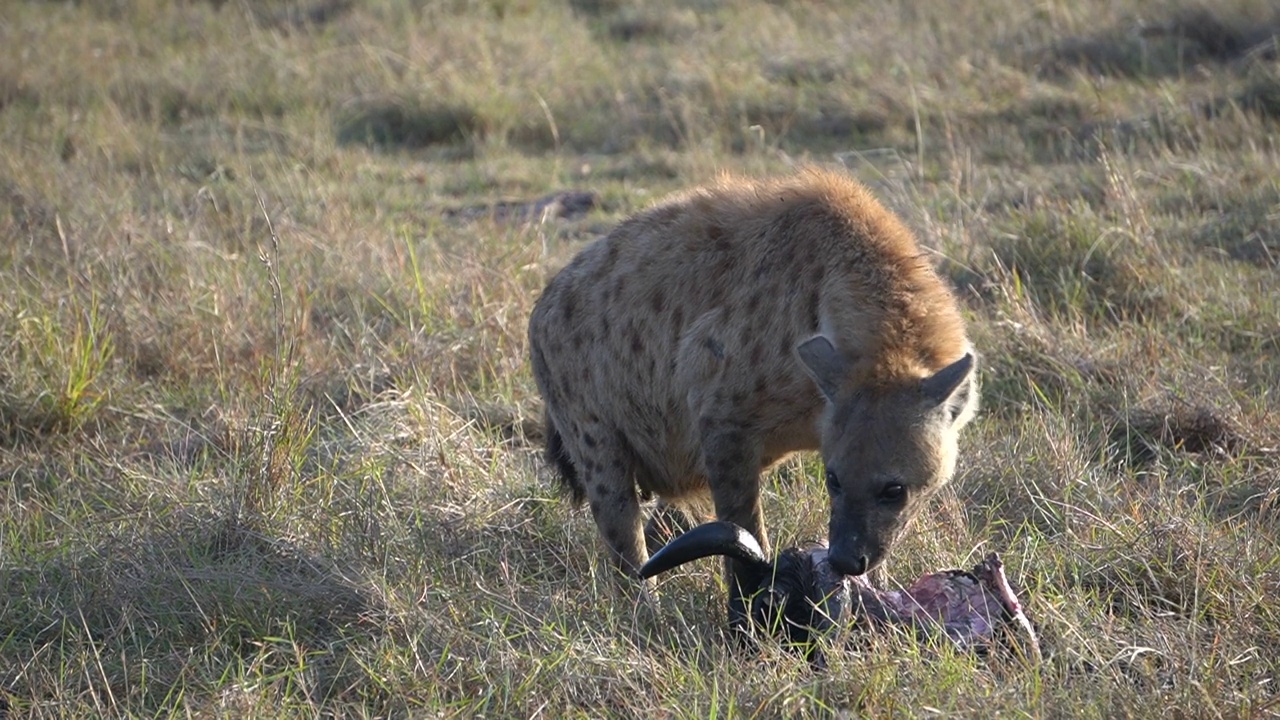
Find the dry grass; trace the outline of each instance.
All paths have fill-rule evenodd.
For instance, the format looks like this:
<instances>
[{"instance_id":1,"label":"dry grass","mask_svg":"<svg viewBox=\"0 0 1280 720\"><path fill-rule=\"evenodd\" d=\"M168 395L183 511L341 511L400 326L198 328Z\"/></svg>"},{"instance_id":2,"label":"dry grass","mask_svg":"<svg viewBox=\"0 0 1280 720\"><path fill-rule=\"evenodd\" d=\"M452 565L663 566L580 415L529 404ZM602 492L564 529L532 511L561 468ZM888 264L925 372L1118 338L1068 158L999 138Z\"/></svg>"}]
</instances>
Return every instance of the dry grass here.
<instances>
[{"instance_id":1,"label":"dry grass","mask_svg":"<svg viewBox=\"0 0 1280 720\"><path fill-rule=\"evenodd\" d=\"M1257 717L1280 714L1280 363L1277 9L1267 2L856 3L689 0L664 9L603 0L394 2L133 0L30 2L9 5L0 28L0 676L0 716L840 716ZM723 590L710 562L666 580L658 616L611 587L589 519L559 501L538 460L539 405L525 360L525 320L542 283L585 242L664 192L711 178L719 169L779 173L801 161L844 164L916 227L963 295L985 365L986 409L966 440L960 476L888 568L898 582L1000 549L1052 651L1044 667L972 657L887 636L838 654L821 674L777 646L740 653L721 634ZM827 507L814 458L799 458L775 474L765 501L774 536L786 544L820 536ZM595 193L587 215L469 211L570 189Z\"/></svg>"}]
</instances>

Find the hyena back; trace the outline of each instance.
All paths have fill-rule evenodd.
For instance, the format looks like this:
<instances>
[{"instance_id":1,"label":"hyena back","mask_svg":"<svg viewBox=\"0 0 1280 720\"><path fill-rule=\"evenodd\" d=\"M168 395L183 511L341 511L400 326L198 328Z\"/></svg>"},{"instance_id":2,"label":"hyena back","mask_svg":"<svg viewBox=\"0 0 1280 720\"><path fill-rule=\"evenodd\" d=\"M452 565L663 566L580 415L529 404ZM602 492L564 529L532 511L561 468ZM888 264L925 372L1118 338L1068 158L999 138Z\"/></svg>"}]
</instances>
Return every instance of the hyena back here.
<instances>
[{"instance_id":1,"label":"hyena back","mask_svg":"<svg viewBox=\"0 0 1280 720\"><path fill-rule=\"evenodd\" d=\"M586 500L617 567L632 576L648 557L639 501L651 494L676 507L713 507L716 516L747 528L768 548L760 501L760 473L793 451L821 449L831 496L830 546L833 565L846 574L861 574L880 562L911 516L955 471L957 433L977 409L974 360L956 301L904 225L855 181L833 172L811 169L788 178L759 181L730 179L676 196L623 222L609 234L585 248L550 281L531 314L529 333L533 372L546 406L548 453L577 500Z\"/></svg>"}]
</instances>

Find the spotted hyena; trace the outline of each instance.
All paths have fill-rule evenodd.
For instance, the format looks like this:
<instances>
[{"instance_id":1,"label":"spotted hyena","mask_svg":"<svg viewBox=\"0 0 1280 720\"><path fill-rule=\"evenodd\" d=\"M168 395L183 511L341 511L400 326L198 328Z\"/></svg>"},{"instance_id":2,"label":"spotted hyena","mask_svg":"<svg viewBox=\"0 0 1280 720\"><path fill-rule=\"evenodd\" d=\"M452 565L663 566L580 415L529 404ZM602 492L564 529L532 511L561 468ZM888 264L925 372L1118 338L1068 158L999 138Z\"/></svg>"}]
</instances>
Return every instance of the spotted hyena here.
<instances>
[{"instance_id":1,"label":"spotted hyena","mask_svg":"<svg viewBox=\"0 0 1280 720\"><path fill-rule=\"evenodd\" d=\"M717 517L747 528L768 550L760 497L760 473L794 451L821 449L831 504L829 539L832 565L845 574L860 575L879 564L912 516L955 471L958 432L975 413L978 398L973 355L955 298L904 225L854 180L834 172L810 168L791 177L758 181L730 178L678 195L632 217L582 251L550 281L531 313L529 333L533 373L546 405L548 454L577 501L586 500L617 567L633 576L648 556L639 502L652 494L671 507L712 507ZM740 593L732 591L731 616L741 621Z\"/></svg>"}]
</instances>

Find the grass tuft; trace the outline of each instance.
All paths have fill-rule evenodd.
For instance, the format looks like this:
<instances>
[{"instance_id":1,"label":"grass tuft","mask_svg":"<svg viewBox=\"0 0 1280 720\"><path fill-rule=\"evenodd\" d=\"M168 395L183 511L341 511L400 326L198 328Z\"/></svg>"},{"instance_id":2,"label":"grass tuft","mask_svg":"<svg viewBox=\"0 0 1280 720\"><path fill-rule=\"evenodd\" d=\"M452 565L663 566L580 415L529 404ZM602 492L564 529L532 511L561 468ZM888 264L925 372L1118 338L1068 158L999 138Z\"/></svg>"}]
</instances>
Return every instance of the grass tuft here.
<instances>
[{"instance_id":1,"label":"grass tuft","mask_svg":"<svg viewBox=\"0 0 1280 720\"><path fill-rule=\"evenodd\" d=\"M1109 434L1111 441L1128 463L1140 464L1152 463L1160 456L1162 450L1177 451L1214 456L1234 455L1244 450L1245 440L1233 423L1210 408L1179 408L1164 412L1145 410L1134 410L1126 417L1120 418Z\"/></svg>"}]
</instances>

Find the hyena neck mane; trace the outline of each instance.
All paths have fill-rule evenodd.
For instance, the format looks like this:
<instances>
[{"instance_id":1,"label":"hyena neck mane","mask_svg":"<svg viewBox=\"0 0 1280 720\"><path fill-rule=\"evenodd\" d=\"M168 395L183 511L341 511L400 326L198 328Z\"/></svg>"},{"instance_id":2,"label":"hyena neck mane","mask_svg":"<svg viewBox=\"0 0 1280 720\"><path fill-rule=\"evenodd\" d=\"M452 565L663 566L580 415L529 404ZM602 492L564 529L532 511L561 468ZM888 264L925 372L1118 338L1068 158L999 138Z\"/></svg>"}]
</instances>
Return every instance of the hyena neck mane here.
<instances>
[{"instance_id":1,"label":"hyena neck mane","mask_svg":"<svg viewBox=\"0 0 1280 720\"><path fill-rule=\"evenodd\" d=\"M733 295L733 282L772 287L776 303L773 319L760 321L754 309L766 301L742 294L737 305L730 303L722 320L790 337L795 347L814 335L825 336L836 349L840 362L827 373L827 397L854 389L864 394L890 394L911 389L972 351L954 294L908 227L874 197L866 187L845 174L810 167L792 176L769 179L745 179L725 175L711 186L677 194L653 211L653 217L680 217L675 226L694 240L687 246L733 269L716 278L720 265L709 265L708 284L718 284L724 294Z\"/></svg>"},{"instance_id":2,"label":"hyena neck mane","mask_svg":"<svg viewBox=\"0 0 1280 720\"><path fill-rule=\"evenodd\" d=\"M840 175L811 170L792 201L804 203L809 232L790 232L795 252L814 254L828 270L820 275L816 335L808 339L825 338L826 347L803 341L796 351L829 400L846 397L855 391L866 397L885 397L905 393L942 393L937 402L947 404L961 425L971 416L977 392L971 393L972 350L955 296L909 229L854 180Z\"/></svg>"}]
</instances>

